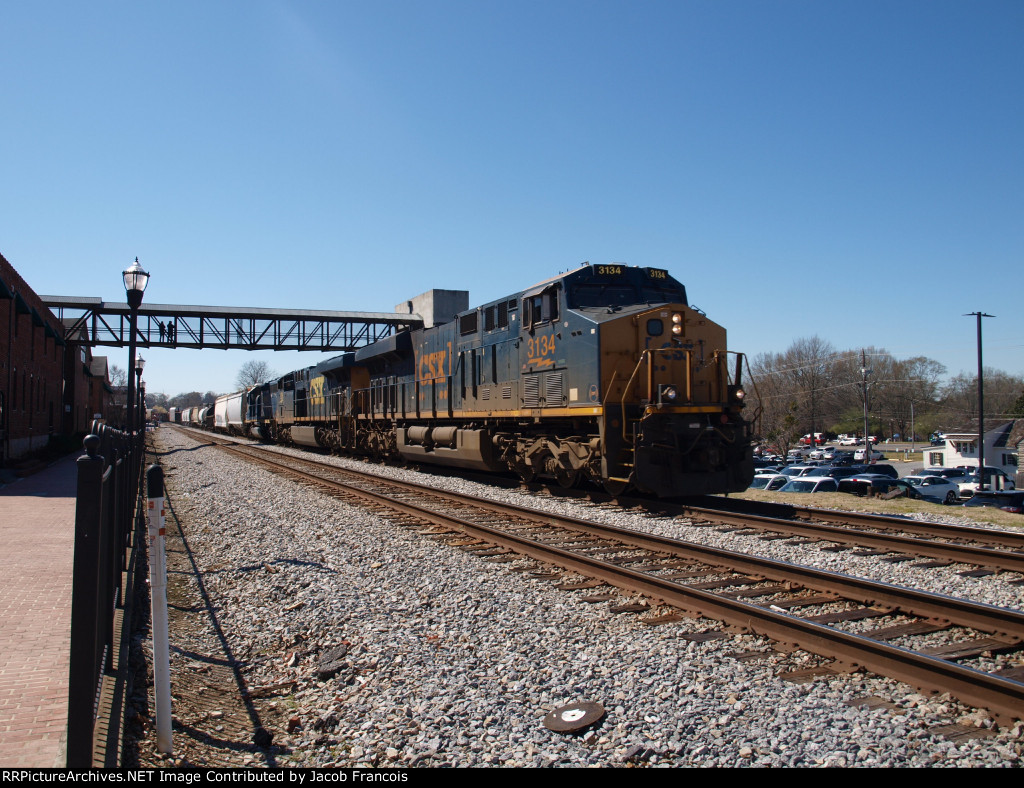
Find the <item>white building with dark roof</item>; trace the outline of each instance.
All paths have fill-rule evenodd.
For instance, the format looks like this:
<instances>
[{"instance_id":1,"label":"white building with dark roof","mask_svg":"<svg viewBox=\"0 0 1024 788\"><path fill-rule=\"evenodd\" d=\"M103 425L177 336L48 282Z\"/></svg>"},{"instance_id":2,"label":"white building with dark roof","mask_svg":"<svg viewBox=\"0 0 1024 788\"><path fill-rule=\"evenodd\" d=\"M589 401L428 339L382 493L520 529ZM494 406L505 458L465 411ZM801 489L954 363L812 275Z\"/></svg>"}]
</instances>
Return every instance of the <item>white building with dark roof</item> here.
<instances>
[{"instance_id":1,"label":"white building with dark roof","mask_svg":"<svg viewBox=\"0 0 1024 788\"><path fill-rule=\"evenodd\" d=\"M996 423L986 428L984 439L984 458L986 467L998 468L1015 479L1023 466L1021 453L1024 449L1024 418ZM973 429L967 426L945 432L945 445L941 447L929 447L924 450L924 463L926 467L977 467L979 462L978 433L976 425ZM1017 479L1018 487L1021 480Z\"/></svg>"}]
</instances>

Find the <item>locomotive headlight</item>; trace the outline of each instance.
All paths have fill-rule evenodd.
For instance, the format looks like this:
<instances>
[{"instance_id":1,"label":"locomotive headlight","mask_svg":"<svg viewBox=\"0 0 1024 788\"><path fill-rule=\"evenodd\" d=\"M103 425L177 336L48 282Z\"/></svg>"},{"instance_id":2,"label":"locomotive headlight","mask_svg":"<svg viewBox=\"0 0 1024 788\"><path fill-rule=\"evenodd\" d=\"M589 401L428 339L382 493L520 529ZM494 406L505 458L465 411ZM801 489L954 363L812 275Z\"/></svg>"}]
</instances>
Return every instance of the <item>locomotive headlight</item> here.
<instances>
[{"instance_id":1,"label":"locomotive headlight","mask_svg":"<svg viewBox=\"0 0 1024 788\"><path fill-rule=\"evenodd\" d=\"M735 401L742 403L745 397L745 391L741 387L737 386L730 386L729 389L730 397Z\"/></svg>"},{"instance_id":2,"label":"locomotive headlight","mask_svg":"<svg viewBox=\"0 0 1024 788\"><path fill-rule=\"evenodd\" d=\"M664 403L673 403L678 397L678 390L674 385L662 384L659 389L659 404Z\"/></svg>"},{"instance_id":3,"label":"locomotive headlight","mask_svg":"<svg viewBox=\"0 0 1024 788\"><path fill-rule=\"evenodd\" d=\"M678 323L674 323L671 330L673 335L677 335L677 336L682 334L682 325Z\"/></svg>"},{"instance_id":4,"label":"locomotive headlight","mask_svg":"<svg viewBox=\"0 0 1024 788\"><path fill-rule=\"evenodd\" d=\"M673 313L672 320L673 324L681 324L683 321L683 317L682 313Z\"/></svg>"}]
</instances>

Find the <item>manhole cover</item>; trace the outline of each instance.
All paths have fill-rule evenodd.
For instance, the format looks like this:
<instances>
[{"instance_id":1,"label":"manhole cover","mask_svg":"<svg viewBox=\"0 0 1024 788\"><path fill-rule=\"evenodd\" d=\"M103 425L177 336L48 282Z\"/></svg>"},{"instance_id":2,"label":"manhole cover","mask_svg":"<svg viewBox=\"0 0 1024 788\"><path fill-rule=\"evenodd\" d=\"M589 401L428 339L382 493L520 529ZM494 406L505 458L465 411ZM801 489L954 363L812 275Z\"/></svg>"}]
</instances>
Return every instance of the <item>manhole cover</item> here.
<instances>
[{"instance_id":1,"label":"manhole cover","mask_svg":"<svg viewBox=\"0 0 1024 788\"><path fill-rule=\"evenodd\" d=\"M558 732L574 732L579 731L601 720L605 714L605 710L599 703L585 702L564 706L549 713L544 719L544 724L548 729Z\"/></svg>"}]
</instances>

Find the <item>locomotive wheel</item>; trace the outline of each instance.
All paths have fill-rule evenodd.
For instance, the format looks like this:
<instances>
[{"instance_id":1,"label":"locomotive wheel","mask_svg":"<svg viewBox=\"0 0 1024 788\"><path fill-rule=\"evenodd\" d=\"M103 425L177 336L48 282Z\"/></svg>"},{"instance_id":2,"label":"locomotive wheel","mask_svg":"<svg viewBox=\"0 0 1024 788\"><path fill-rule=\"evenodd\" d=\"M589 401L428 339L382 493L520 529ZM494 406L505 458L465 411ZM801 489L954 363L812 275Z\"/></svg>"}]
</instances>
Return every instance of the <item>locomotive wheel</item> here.
<instances>
[{"instance_id":1,"label":"locomotive wheel","mask_svg":"<svg viewBox=\"0 0 1024 788\"><path fill-rule=\"evenodd\" d=\"M624 493L629 486L629 482L618 480L607 479L603 481L603 488L608 494L616 497Z\"/></svg>"},{"instance_id":2,"label":"locomotive wheel","mask_svg":"<svg viewBox=\"0 0 1024 788\"><path fill-rule=\"evenodd\" d=\"M579 477L579 472L575 469L566 469L559 467L555 472L555 477L559 485L563 488L568 489L573 487L577 484Z\"/></svg>"},{"instance_id":3,"label":"locomotive wheel","mask_svg":"<svg viewBox=\"0 0 1024 788\"><path fill-rule=\"evenodd\" d=\"M521 479L525 483L530 483L534 481L537 475L535 470L532 466L528 466L524 464L519 464L515 469Z\"/></svg>"}]
</instances>

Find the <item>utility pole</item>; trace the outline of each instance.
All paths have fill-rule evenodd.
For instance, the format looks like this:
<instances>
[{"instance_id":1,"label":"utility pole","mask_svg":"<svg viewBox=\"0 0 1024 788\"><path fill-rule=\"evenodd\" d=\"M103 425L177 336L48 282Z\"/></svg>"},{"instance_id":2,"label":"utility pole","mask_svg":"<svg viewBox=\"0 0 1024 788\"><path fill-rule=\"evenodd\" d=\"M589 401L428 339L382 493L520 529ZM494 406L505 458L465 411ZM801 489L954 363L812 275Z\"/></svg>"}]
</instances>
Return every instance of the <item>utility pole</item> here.
<instances>
[{"instance_id":1,"label":"utility pole","mask_svg":"<svg viewBox=\"0 0 1024 788\"><path fill-rule=\"evenodd\" d=\"M979 412L978 417L978 490L985 490L984 473L984 415L983 392L982 329L982 317L995 317L995 316L980 312L966 313L964 316L975 316L977 323L977 369L978 403Z\"/></svg>"},{"instance_id":2,"label":"utility pole","mask_svg":"<svg viewBox=\"0 0 1024 788\"><path fill-rule=\"evenodd\" d=\"M863 431L865 451L865 458L869 463L871 458L870 450L868 417L868 383L867 378L872 370L868 369L866 363L866 352L862 348L862 365L861 369L862 375L863 397Z\"/></svg>"}]
</instances>

